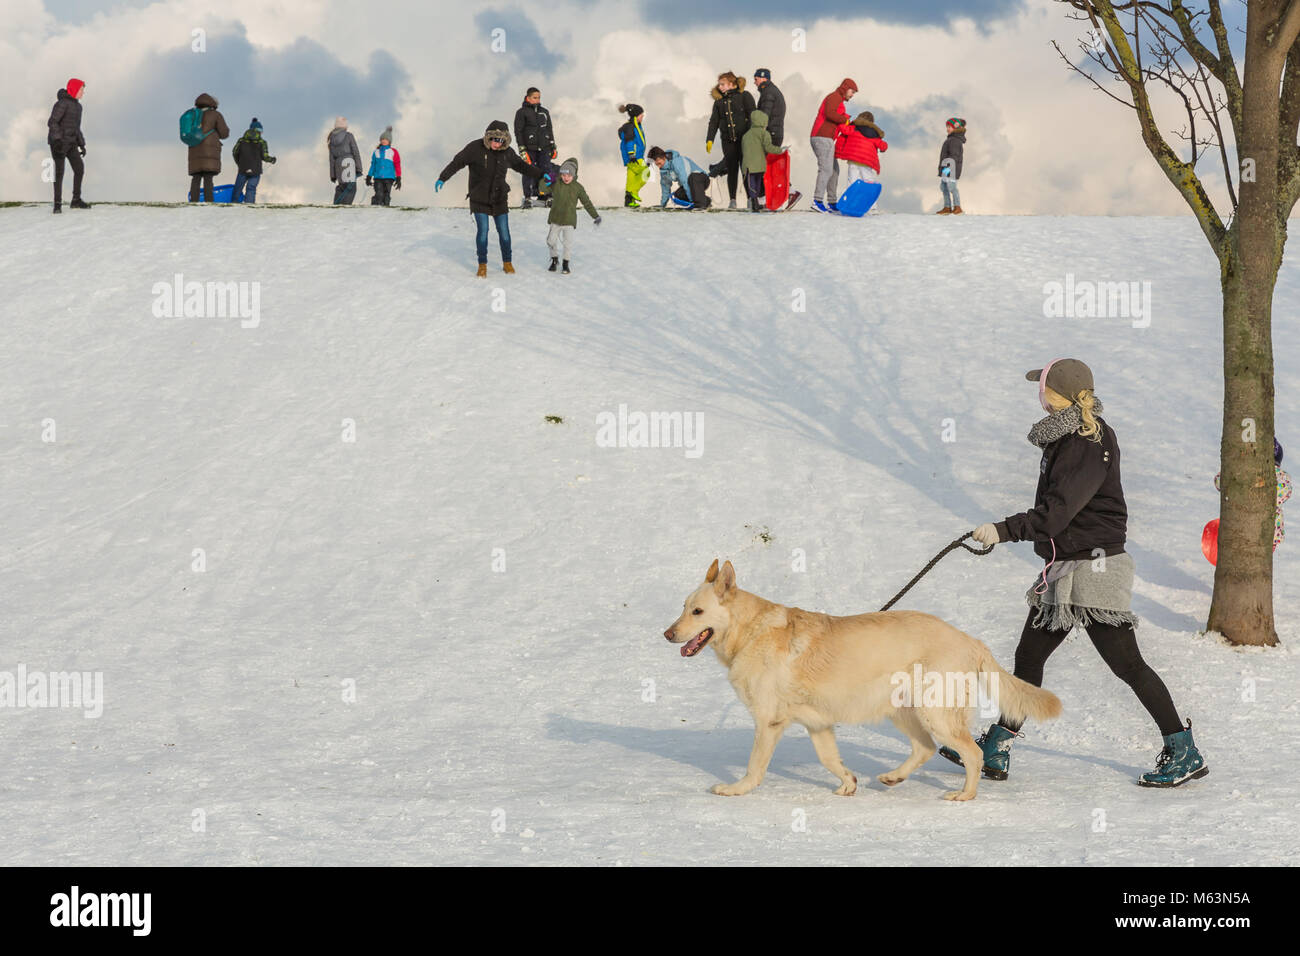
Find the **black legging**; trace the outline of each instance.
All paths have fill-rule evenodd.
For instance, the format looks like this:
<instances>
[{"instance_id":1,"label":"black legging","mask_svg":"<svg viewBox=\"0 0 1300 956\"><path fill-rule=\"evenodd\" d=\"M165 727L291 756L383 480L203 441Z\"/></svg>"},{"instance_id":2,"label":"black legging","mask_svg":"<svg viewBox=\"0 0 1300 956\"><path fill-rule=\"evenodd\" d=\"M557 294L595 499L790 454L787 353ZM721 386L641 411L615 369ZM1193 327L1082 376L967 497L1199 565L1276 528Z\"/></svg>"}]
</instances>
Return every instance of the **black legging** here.
<instances>
[{"instance_id":1,"label":"black legging","mask_svg":"<svg viewBox=\"0 0 1300 956\"><path fill-rule=\"evenodd\" d=\"M189 202L198 202L200 198L200 184L202 188L205 201L209 203L213 203L214 187L213 182L215 174L210 172L193 174L188 198Z\"/></svg>"},{"instance_id":2,"label":"black legging","mask_svg":"<svg viewBox=\"0 0 1300 956\"><path fill-rule=\"evenodd\" d=\"M742 153L740 141L733 143L723 140L722 145L724 157L728 164L727 179L729 197L733 202L736 198L738 179L741 165Z\"/></svg>"},{"instance_id":3,"label":"black legging","mask_svg":"<svg viewBox=\"0 0 1300 956\"><path fill-rule=\"evenodd\" d=\"M1142 657L1138 648L1134 629L1131 624L1116 625L1093 622L1086 627L1089 637L1100 655L1116 676L1129 686L1156 722L1162 735L1168 736L1184 729L1165 684ZM1036 686L1041 686L1045 662L1067 637L1068 631L1035 628L1032 622L1038 612L1035 608L1030 610L1015 655L1014 676ZM1018 731L1022 725L1003 716L997 722L1010 731Z\"/></svg>"},{"instance_id":4,"label":"black legging","mask_svg":"<svg viewBox=\"0 0 1300 956\"><path fill-rule=\"evenodd\" d=\"M60 148L51 146L51 154L55 165L54 200L56 206L61 205L62 197L62 189L65 171L65 161L73 170L72 198L74 202L81 200L81 189L84 170L84 163L76 146L64 152Z\"/></svg>"}]
</instances>

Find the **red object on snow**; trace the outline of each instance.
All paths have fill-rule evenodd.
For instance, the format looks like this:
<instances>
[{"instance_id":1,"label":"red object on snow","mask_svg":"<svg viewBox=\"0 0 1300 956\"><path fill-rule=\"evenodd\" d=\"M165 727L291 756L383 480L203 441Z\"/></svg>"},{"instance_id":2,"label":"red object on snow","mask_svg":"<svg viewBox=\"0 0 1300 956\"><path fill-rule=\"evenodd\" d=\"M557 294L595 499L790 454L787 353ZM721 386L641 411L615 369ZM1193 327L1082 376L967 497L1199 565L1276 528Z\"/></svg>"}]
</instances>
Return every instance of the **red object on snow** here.
<instances>
[{"instance_id":1,"label":"red object on snow","mask_svg":"<svg viewBox=\"0 0 1300 956\"><path fill-rule=\"evenodd\" d=\"M1216 518L1208 521L1203 530L1201 546L1204 555L1211 564L1217 566L1217 541L1220 521Z\"/></svg>"},{"instance_id":2,"label":"red object on snow","mask_svg":"<svg viewBox=\"0 0 1300 956\"><path fill-rule=\"evenodd\" d=\"M783 209L788 197L790 188L789 161L789 153L768 154L766 158L766 170L764 175L765 199L766 208L770 211L778 211Z\"/></svg>"}]
</instances>

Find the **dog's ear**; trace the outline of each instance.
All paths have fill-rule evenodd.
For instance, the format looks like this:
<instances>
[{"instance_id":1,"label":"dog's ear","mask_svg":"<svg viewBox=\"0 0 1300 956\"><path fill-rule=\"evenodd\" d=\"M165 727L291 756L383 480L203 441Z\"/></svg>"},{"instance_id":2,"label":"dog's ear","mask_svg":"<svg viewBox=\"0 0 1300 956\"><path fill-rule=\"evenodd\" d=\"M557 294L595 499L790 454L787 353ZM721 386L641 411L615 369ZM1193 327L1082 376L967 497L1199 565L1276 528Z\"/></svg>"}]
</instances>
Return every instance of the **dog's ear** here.
<instances>
[{"instance_id":1,"label":"dog's ear","mask_svg":"<svg viewBox=\"0 0 1300 956\"><path fill-rule=\"evenodd\" d=\"M706 583L713 583L718 576L719 566L718 561L715 557L706 574Z\"/></svg>"},{"instance_id":2,"label":"dog's ear","mask_svg":"<svg viewBox=\"0 0 1300 956\"><path fill-rule=\"evenodd\" d=\"M736 578L734 568L729 560L722 567L717 579L714 583L715 592L719 599L725 598L735 588Z\"/></svg>"}]
</instances>

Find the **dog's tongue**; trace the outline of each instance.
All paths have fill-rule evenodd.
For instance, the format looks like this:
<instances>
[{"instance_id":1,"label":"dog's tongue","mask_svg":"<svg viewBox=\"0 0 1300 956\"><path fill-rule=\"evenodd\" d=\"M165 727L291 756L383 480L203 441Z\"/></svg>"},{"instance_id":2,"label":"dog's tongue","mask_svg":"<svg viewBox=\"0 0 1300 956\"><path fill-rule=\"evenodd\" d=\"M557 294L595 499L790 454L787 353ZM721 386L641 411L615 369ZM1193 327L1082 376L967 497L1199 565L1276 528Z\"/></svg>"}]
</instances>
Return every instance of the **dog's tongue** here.
<instances>
[{"instance_id":1,"label":"dog's tongue","mask_svg":"<svg viewBox=\"0 0 1300 956\"><path fill-rule=\"evenodd\" d=\"M680 653L684 657L692 657L698 652L711 637L713 633L712 628L707 628L702 632L683 646Z\"/></svg>"}]
</instances>

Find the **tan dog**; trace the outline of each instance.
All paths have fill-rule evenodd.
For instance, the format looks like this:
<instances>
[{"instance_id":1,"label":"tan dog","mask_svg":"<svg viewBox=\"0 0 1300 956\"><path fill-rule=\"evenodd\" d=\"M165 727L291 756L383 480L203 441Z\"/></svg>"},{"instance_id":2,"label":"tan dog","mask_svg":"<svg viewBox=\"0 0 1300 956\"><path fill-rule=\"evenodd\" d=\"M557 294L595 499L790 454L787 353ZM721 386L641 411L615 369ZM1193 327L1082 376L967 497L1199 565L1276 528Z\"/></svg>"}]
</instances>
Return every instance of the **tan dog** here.
<instances>
[{"instance_id":1,"label":"tan dog","mask_svg":"<svg viewBox=\"0 0 1300 956\"><path fill-rule=\"evenodd\" d=\"M975 797L984 755L969 733L970 718L978 702L974 684L986 687L1005 716L1013 720L1050 719L1060 715L1062 705L1056 695L1018 679L1001 668L984 644L927 613L895 611L836 617L775 604L737 588L734 569L729 561L720 569L714 559L703 584L686 599L682 615L663 635L672 643L683 644L682 657L693 657L708 643L727 670L729 680L755 720L755 740L745 776L734 784L717 784L711 791L725 796L746 794L761 783L777 742L791 721L806 726L820 762L842 782L835 793L847 796L856 792L857 778L841 763L832 725L877 722L887 717L912 740L912 753L899 767L877 777L886 786L898 785L935 753L934 739L960 753L966 772L964 788L944 794L947 800L968 800Z\"/></svg>"}]
</instances>

